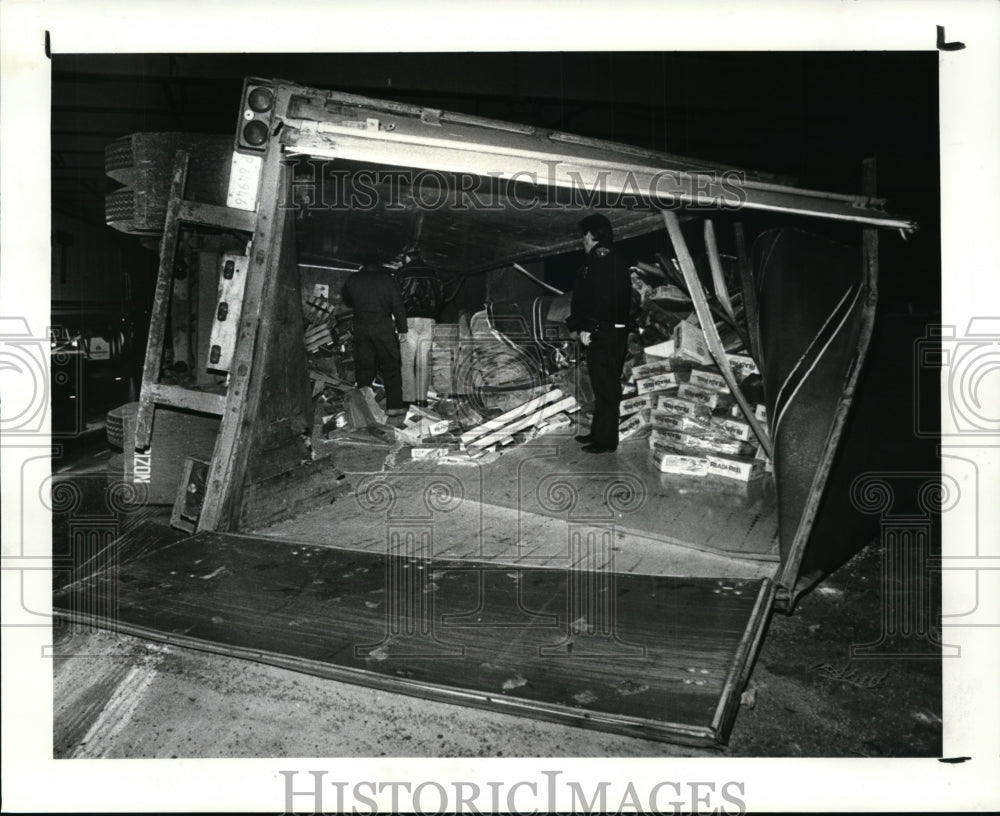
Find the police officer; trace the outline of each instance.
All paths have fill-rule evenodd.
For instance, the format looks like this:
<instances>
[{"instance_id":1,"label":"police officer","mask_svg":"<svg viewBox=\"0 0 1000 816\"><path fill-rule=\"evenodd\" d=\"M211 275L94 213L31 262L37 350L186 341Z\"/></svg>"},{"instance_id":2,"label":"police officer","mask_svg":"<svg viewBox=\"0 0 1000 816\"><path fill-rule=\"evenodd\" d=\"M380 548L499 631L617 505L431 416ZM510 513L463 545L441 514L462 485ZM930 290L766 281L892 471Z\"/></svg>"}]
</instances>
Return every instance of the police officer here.
<instances>
[{"instance_id":1,"label":"police officer","mask_svg":"<svg viewBox=\"0 0 1000 816\"><path fill-rule=\"evenodd\" d=\"M370 388L377 370L381 375L386 394L386 408L388 416L397 416L405 413L402 397L401 362L400 344L406 342L407 318L399 285L391 273L378 264L368 264L348 278L342 290L343 301L354 310L353 326L356 384L359 389Z\"/></svg>"},{"instance_id":2,"label":"police officer","mask_svg":"<svg viewBox=\"0 0 1000 816\"><path fill-rule=\"evenodd\" d=\"M589 433L576 436L576 441L584 443L584 452L596 454L616 451L618 443L619 407L622 394L621 375L628 347L631 286L627 271L617 263L613 243L613 231L609 220L601 214L592 214L578 222L586 258L577 275L572 295L570 314L565 323L570 331L577 332L585 351L588 371L594 395L593 419Z\"/></svg>"}]
</instances>

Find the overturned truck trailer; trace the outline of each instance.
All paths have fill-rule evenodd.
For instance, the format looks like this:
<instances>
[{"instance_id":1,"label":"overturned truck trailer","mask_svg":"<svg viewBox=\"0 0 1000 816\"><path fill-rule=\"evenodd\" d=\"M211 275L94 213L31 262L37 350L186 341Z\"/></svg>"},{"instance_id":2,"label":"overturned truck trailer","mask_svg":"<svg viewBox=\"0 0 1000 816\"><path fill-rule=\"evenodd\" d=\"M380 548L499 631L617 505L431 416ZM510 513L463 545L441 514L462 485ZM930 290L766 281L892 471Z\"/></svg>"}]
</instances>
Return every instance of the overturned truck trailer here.
<instances>
[{"instance_id":1,"label":"overturned truck trailer","mask_svg":"<svg viewBox=\"0 0 1000 816\"><path fill-rule=\"evenodd\" d=\"M172 506L172 525L132 524L115 544L115 571L98 567L55 593L57 613L101 626L112 593L118 630L402 693L655 739L702 745L725 744L772 608L788 608L818 578L809 555L813 530L876 315L877 230L911 230L913 223L886 213L880 199L803 190L775 178L569 134L261 79L247 79L234 138L138 133L108 147L108 173L126 185L107 200L110 225L159 242L160 264L139 404L119 417L123 475L151 501ZM360 466L345 447L323 452L306 442L315 423L302 308L319 279L417 246L429 264L468 277L569 252L577 247L576 223L593 210L609 217L619 244L658 232L679 281L686 283L721 372L729 368L708 311L731 300L723 277L703 288L691 244L704 233L713 273L717 271L716 233L734 235L743 328L762 380L764 411L750 417L774 471L743 493L716 495L649 466L646 441L624 443L612 457L580 457L571 438L545 437L483 464L457 468L431 459L393 470ZM654 574L616 569L631 541L670 555ZM509 552L489 547L503 533Z\"/></svg>"}]
</instances>

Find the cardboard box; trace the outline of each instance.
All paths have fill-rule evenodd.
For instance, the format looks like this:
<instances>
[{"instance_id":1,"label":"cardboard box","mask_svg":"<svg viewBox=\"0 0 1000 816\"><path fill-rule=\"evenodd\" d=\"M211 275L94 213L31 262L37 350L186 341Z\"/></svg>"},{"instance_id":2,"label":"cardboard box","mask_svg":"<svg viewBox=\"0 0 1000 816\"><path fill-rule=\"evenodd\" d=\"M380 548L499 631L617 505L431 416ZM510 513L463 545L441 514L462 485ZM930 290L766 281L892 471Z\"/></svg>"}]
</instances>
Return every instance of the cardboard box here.
<instances>
[{"instance_id":1,"label":"cardboard box","mask_svg":"<svg viewBox=\"0 0 1000 816\"><path fill-rule=\"evenodd\" d=\"M667 374L674 371L674 363L670 360L661 360L633 366L632 371L632 377L633 381L637 381L646 378L663 374Z\"/></svg>"},{"instance_id":2,"label":"cardboard box","mask_svg":"<svg viewBox=\"0 0 1000 816\"><path fill-rule=\"evenodd\" d=\"M712 411L705 405L694 402L679 396L667 395L662 395L658 397L655 406L655 410L686 416L705 419L707 421Z\"/></svg>"},{"instance_id":3,"label":"cardboard box","mask_svg":"<svg viewBox=\"0 0 1000 816\"><path fill-rule=\"evenodd\" d=\"M755 407L754 415L755 413L755 418L762 422L767 422L767 409L766 405L762 404L758 404Z\"/></svg>"},{"instance_id":4,"label":"cardboard box","mask_svg":"<svg viewBox=\"0 0 1000 816\"><path fill-rule=\"evenodd\" d=\"M690 299L684 291L675 285L669 284L660 285L652 289L645 297L653 299L665 299L690 302Z\"/></svg>"},{"instance_id":5,"label":"cardboard box","mask_svg":"<svg viewBox=\"0 0 1000 816\"><path fill-rule=\"evenodd\" d=\"M654 395L646 394L641 396L637 396L622 400L619 407L620 415L624 417L639 411L652 409L655 399Z\"/></svg>"},{"instance_id":6,"label":"cardboard box","mask_svg":"<svg viewBox=\"0 0 1000 816\"><path fill-rule=\"evenodd\" d=\"M654 410L651 414L651 425L656 429L688 432L708 429L708 422L704 419L672 413L665 411Z\"/></svg>"},{"instance_id":7,"label":"cardboard box","mask_svg":"<svg viewBox=\"0 0 1000 816\"><path fill-rule=\"evenodd\" d=\"M675 356L689 361L706 365L712 364L713 360L703 333L700 327L684 320L676 326L673 339L675 346Z\"/></svg>"},{"instance_id":8,"label":"cardboard box","mask_svg":"<svg viewBox=\"0 0 1000 816\"><path fill-rule=\"evenodd\" d=\"M742 441L753 441L756 437L749 423L742 419L719 417L713 417L711 423L715 427L722 432Z\"/></svg>"},{"instance_id":9,"label":"cardboard box","mask_svg":"<svg viewBox=\"0 0 1000 816\"><path fill-rule=\"evenodd\" d=\"M644 435L650 432L650 411L646 410L635 414L621 422L619 426L619 441L624 441L633 438L640 438Z\"/></svg>"},{"instance_id":10,"label":"cardboard box","mask_svg":"<svg viewBox=\"0 0 1000 816\"><path fill-rule=\"evenodd\" d=\"M662 391L673 388L677 385L677 378L675 374L671 373L663 373L648 377L636 380L636 387L638 395L642 395L658 391Z\"/></svg>"},{"instance_id":11,"label":"cardboard box","mask_svg":"<svg viewBox=\"0 0 1000 816\"><path fill-rule=\"evenodd\" d=\"M573 422L567 413L559 413L545 420L541 427L546 432L567 429L573 426Z\"/></svg>"},{"instance_id":12,"label":"cardboard box","mask_svg":"<svg viewBox=\"0 0 1000 816\"><path fill-rule=\"evenodd\" d=\"M720 395L716 391L712 391L689 383L682 383L678 389L677 396L699 404L704 405L713 410L718 407Z\"/></svg>"},{"instance_id":13,"label":"cardboard box","mask_svg":"<svg viewBox=\"0 0 1000 816\"><path fill-rule=\"evenodd\" d=\"M648 361L650 357L657 358L669 358L675 356L675 342L671 339L660 343L645 347L643 351Z\"/></svg>"},{"instance_id":14,"label":"cardboard box","mask_svg":"<svg viewBox=\"0 0 1000 816\"><path fill-rule=\"evenodd\" d=\"M655 448L652 453L654 463L660 472L677 475L704 476L708 474L708 457L695 456L674 452L666 448Z\"/></svg>"},{"instance_id":15,"label":"cardboard box","mask_svg":"<svg viewBox=\"0 0 1000 816\"><path fill-rule=\"evenodd\" d=\"M446 456L454 451L448 447L413 447L411 450L411 459L415 461L438 458Z\"/></svg>"},{"instance_id":16,"label":"cardboard box","mask_svg":"<svg viewBox=\"0 0 1000 816\"><path fill-rule=\"evenodd\" d=\"M757 366L751 357L742 355L727 355L728 363L738 382L750 375L759 373Z\"/></svg>"},{"instance_id":17,"label":"cardboard box","mask_svg":"<svg viewBox=\"0 0 1000 816\"><path fill-rule=\"evenodd\" d=\"M695 368L690 371L689 381L691 384L708 390L729 394L730 390L723 376L718 372Z\"/></svg>"},{"instance_id":18,"label":"cardboard box","mask_svg":"<svg viewBox=\"0 0 1000 816\"><path fill-rule=\"evenodd\" d=\"M403 429L421 439L436 436L447 432L451 425L450 420L433 420L426 418L421 418L415 421L408 421L404 422Z\"/></svg>"},{"instance_id":19,"label":"cardboard box","mask_svg":"<svg viewBox=\"0 0 1000 816\"><path fill-rule=\"evenodd\" d=\"M766 473L773 473L773 463L762 447L758 447L755 457L758 460L762 461L764 464L764 469Z\"/></svg>"},{"instance_id":20,"label":"cardboard box","mask_svg":"<svg viewBox=\"0 0 1000 816\"><path fill-rule=\"evenodd\" d=\"M659 428L654 428L652 435L656 440L682 449L686 451L703 451L707 453L750 456L753 452L753 446L722 434L715 434L708 432L678 431Z\"/></svg>"},{"instance_id":21,"label":"cardboard box","mask_svg":"<svg viewBox=\"0 0 1000 816\"><path fill-rule=\"evenodd\" d=\"M764 474L764 464L759 459L743 456L730 456L708 455L708 470L709 474L732 479L743 482L747 482Z\"/></svg>"}]
</instances>

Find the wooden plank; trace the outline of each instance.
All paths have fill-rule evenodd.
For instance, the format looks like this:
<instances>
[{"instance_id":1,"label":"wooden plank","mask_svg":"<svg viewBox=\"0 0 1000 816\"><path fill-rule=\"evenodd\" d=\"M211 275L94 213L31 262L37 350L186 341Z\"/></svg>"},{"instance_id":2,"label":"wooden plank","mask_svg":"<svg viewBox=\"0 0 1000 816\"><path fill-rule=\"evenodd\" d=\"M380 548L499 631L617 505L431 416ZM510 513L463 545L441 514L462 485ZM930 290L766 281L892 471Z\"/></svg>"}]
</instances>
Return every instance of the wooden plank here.
<instances>
[{"instance_id":1,"label":"wooden plank","mask_svg":"<svg viewBox=\"0 0 1000 816\"><path fill-rule=\"evenodd\" d=\"M462 434L460 438L463 443L467 444L478 437L491 432L504 428L508 423L536 410L554 400L563 398L563 393L559 388L554 388L546 393L528 401Z\"/></svg>"},{"instance_id":2,"label":"wooden plank","mask_svg":"<svg viewBox=\"0 0 1000 816\"><path fill-rule=\"evenodd\" d=\"M751 407L736 383L706 299L692 258L688 249L676 214L665 210L662 214L672 243L686 281L700 323L710 350L732 393L769 458L774 458L770 439L760 426Z\"/></svg>"},{"instance_id":3,"label":"wooden plank","mask_svg":"<svg viewBox=\"0 0 1000 816\"><path fill-rule=\"evenodd\" d=\"M171 296L176 249L179 230L177 215L183 197L189 159L186 152L178 151L176 155L163 236L161 240L159 268L150 322L135 433L135 450L141 452L148 448L151 435L154 409L151 388L158 382L166 328L168 302Z\"/></svg>"},{"instance_id":4,"label":"wooden plank","mask_svg":"<svg viewBox=\"0 0 1000 816\"><path fill-rule=\"evenodd\" d=\"M214 384L219 376L207 372L210 352L210 344L205 340L211 336L212 327L215 322L220 272L219 267L220 255L215 252L198 252L197 286L197 337L195 373L195 381L198 386Z\"/></svg>"},{"instance_id":5,"label":"wooden plank","mask_svg":"<svg viewBox=\"0 0 1000 816\"><path fill-rule=\"evenodd\" d=\"M567 396L557 402L548 405L529 415L504 426L499 430L468 443L471 447L484 447L511 435L562 411L567 411L578 407L576 400L573 396Z\"/></svg>"},{"instance_id":6,"label":"wooden plank","mask_svg":"<svg viewBox=\"0 0 1000 816\"><path fill-rule=\"evenodd\" d=\"M252 233L255 229L257 213L253 211L246 211L227 207L185 200L180 202L175 216L179 221L206 225Z\"/></svg>"},{"instance_id":7,"label":"wooden plank","mask_svg":"<svg viewBox=\"0 0 1000 816\"><path fill-rule=\"evenodd\" d=\"M268 273L274 260L279 257L284 234L284 211L278 207L282 169L279 145L269 144L262 170L260 202L245 290L240 329L229 378L229 393L234 398L231 410L225 415L207 483L205 500L198 526L198 530L231 529L238 516L238 501L242 493L248 460L254 414L259 409L263 375L255 367L258 332L261 315L272 292ZM279 96L276 102L277 114L282 115L287 104L287 97ZM303 375L303 386L308 388L308 378Z\"/></svg>"},{"instance_id":8,"label":"wooden plank","mask_svg":"<svg viewBox=\"0 0 1000 816\"><path fill-rule=\"evenodd\" d=\"M718 250L712 220L707 217L704 221L704 238L708 254L710 266L716 297L731 319L736 322L735 313L731 303Z\"/></svg>"},{"instance_id":9,"label":"wooden plank","mask_svg":"<svg viewBox=\"0 0 1000 816\"><path fill-rule=\"evenodd\" d=\"M762 364L759 341L758 312L757 294L747 252L743 226L742 222L737 222L734 226L734 234L741 284L741 290L749 344L749 352L759 367Z\"/></svg>"},{"instance_id":10,"label":"wooden plank","mask_svg":"<svg viewBox=\"0 0 1000 816\"><path fill-rule=\"evenodd\" d=\"M248 486L240 517L240 528L250 529L271 524L300 514L329 503L350 490L352 486L330 457L306 463L298 467Z\"/></svg>"},{"instance_id":11,"label":"wooden plank","mask_svg":"<svg viewBox=\"0 0 1000 816\"><path fill-rule=\"evenodd\" d=\"M260 202L245 289L240 330L230 372L229 401L212 466L198 530L232 530L238 527L249 486L286 471L302 462L301 438L312 426L311 388L307 370L298 268L295 262L294 219L281 205L283 184L289 183L287 169L282 165L281 147L276 140L269 143L262 170ZM280 93L275 103L277 116L282 116L289 99ZM268 456L258 461L257 452L262 438L267 437Z\"/></svg>"},{"instance_id":12,"label":"wooden plank","mask_svg":"<svg viewBox=\"0 0 1000 816\"><path fill-rule=\"evenodd\" d=\"M154 403L221 416L225 413L226 401L226 395L190 389L179 386L158 383L150 386L149 391L150 398Z\"/></svg>"},{"instance_id":13,"label":"wooden plank","mask_svg":"<svg viewBox=\"0 0 1000 816\"><path fill-rule=\"evenodd\" d=\"M354 552L240 535L203 533L132 557L126 548L113 569L95 572L54 593L54 609L63 617L108 626L108 619L87 619L85 609L102 609L110 595L117 593L116 629L167 642L244 657L365 686L633 736L701 745L725 743L729 723L717 713L736 699L757 638L771 583L766 580L656 577L560 569L530 569L431 559L425 550L404 554Z\"/></svg>"}]
</instances>

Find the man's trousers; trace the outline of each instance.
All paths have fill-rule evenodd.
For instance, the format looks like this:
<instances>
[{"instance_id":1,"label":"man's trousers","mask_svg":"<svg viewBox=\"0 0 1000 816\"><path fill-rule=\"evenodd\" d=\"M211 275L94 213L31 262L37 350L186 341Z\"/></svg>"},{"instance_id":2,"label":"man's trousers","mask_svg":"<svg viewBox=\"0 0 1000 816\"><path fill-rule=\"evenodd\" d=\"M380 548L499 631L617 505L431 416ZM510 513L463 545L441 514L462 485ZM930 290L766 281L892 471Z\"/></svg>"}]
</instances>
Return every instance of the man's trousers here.
<instances>
[{"instance_id":1,"label":"man's trousers","mask_svg":"<svg viewBox=\"0 0 1000 816\"><path fill-rule=\"evenodd\" d=\"M376 372L380 373L386 393L386 410L401 409L403 406L401 376L401 363L400 344L390 319L383 324L375 325L355 323L354 330L354 350L355 376L357 387L361 388L372 385Z\"/></svg>"},{"instance_id":2,"label":"man's trousers","mask_svg":"<svg viewBox=\"0 0 1000 816\"><path fill-rule=\"evenodd\" d=\"M626 329L609 328L592 333L590 344L586 348L588 372L594 394L594 411L590 432L593 445L615 449L618 443L619 407L622 395L621 375L628 347L628 333Z\"/></svg>"},{"instance_id":3,"label":"man's trousers","mask_svg":"<svg viewBox=\"0 0 1000 816\"><path fill-rule=\"evenodd\" d=\"M412 317L407 319L408 328L406 341L401 345L402 365L402 399L408 402L426 401L431 378L431 350L435 321L431 318Z\"/></svg>"}]
</instances>

